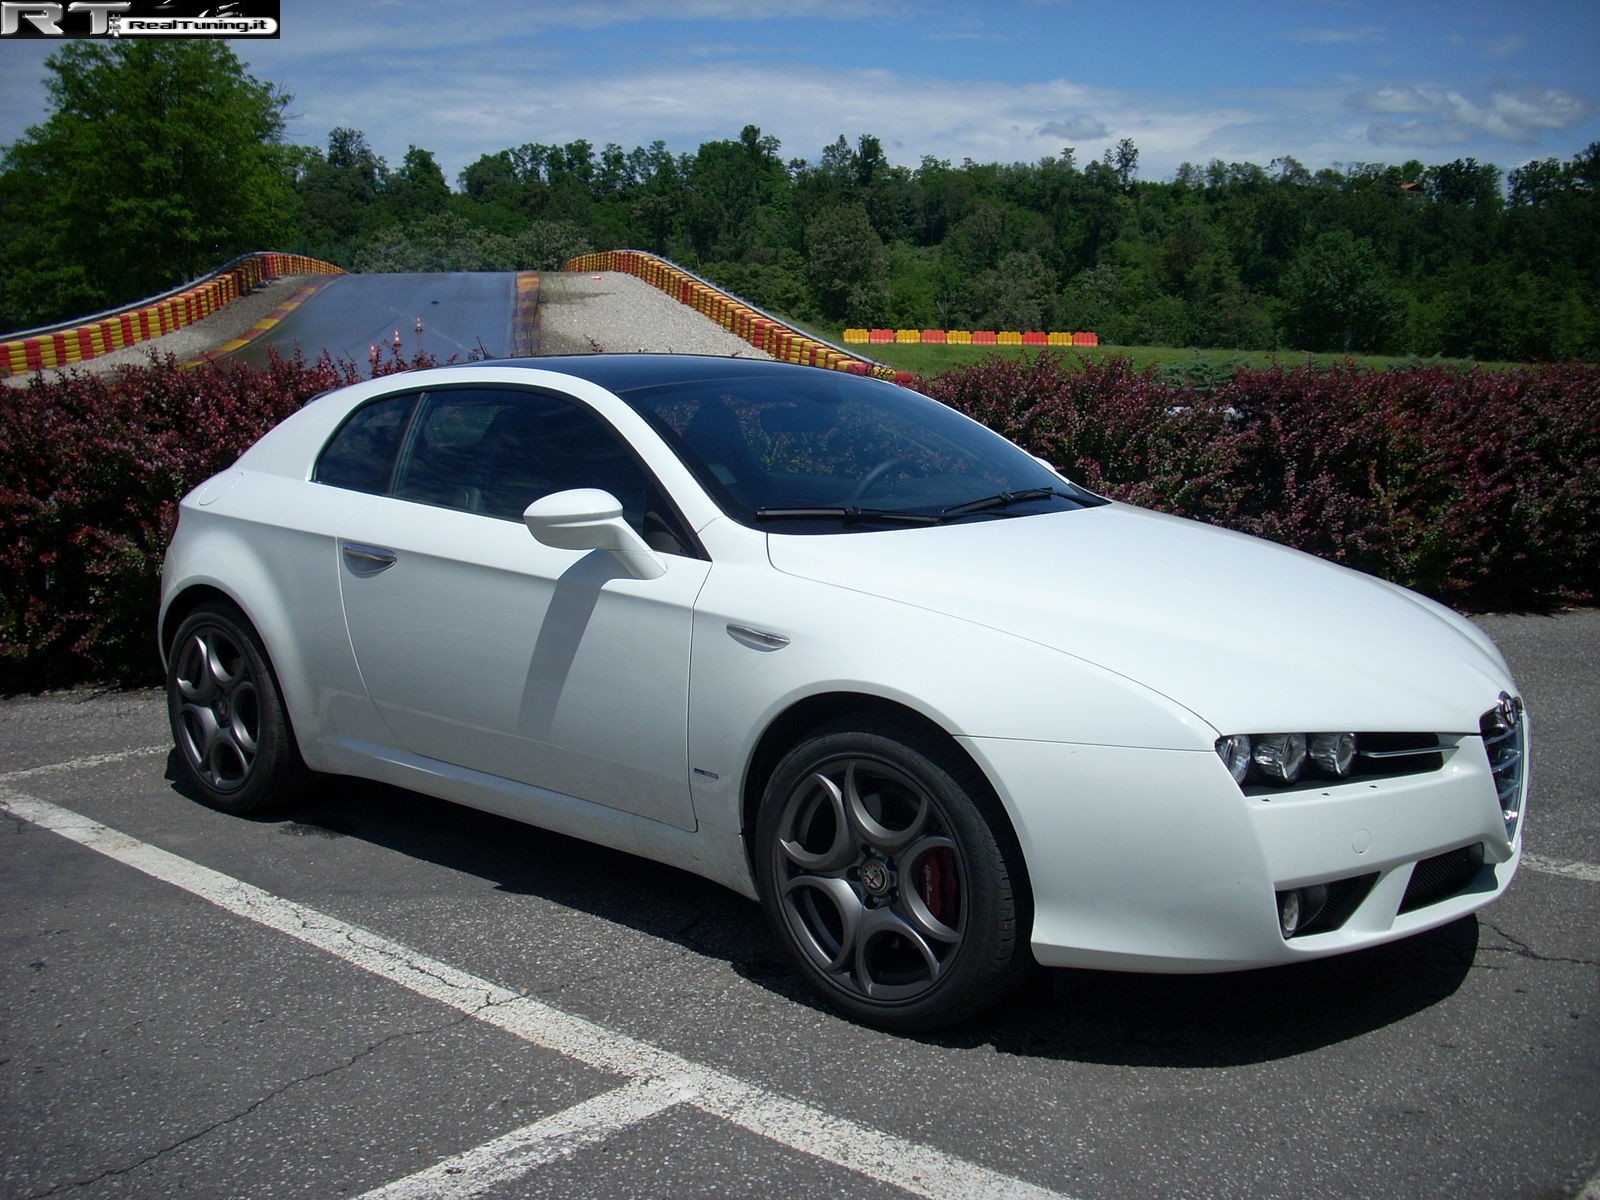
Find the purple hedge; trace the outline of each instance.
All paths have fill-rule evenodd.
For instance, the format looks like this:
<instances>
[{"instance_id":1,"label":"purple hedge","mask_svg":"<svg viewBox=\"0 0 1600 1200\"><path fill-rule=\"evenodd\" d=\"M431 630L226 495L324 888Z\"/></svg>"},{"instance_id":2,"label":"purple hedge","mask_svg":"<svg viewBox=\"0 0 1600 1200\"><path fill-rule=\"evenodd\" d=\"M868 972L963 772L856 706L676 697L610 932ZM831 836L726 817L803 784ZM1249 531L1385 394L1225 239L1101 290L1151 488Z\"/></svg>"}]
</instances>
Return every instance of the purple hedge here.
<instances>
[{"instance_id":1,"label":"purple hedge","mask_svg":"<svg viewBox=\"0 0 1600 1200\"><path fill-rule=\"evenodd\" d=\"M1372 372L1351 367L1244 370L1204 391L1160 380L1118 358L1069 367L1048 354L1023 362L992 361L925 381L924 391L994 427L1097 492L1275 540L1375 574L1466 609L1549 609L1564 603L1592 603L1600 593L1600 366L1553 366L1501 373L1423 367Z\"/></svg>"},{"instance_id":2,"label":"purple hedge","mask_svg":"<svg viewBox=\"0 0 1600 1200\"><path fill-rule=\"evenodd\" d=\"M1277 540L1391 579L1463 608L1545 609L1600 597L1600 367L1573 365L1494 374L1423 368L1364 373L1353 368L1242 371L1205 389L1167 382L1115 358L1077 366L1045 354L1022 362L994 360L922 382L923 390L992 426L1099 492ZM318 392L361 378L353 363L276 361L267 369L214 365L183 372L170 360L106 375L41 379L0 395L0 692L89 680L147 684L159 681L153 631L160 563L182 493L233 461L261 433ZM421 358L384 362L379 374L432 364Z\"/></svg>"}]
</instances>

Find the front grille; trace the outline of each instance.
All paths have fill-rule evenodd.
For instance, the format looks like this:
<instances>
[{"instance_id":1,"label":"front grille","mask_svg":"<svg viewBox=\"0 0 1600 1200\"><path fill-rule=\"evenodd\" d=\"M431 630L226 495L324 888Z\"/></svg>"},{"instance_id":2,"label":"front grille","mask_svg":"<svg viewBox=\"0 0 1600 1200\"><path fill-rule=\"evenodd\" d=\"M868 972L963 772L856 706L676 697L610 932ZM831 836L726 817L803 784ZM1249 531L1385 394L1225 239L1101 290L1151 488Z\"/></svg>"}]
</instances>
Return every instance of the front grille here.
<instances>
[{"instance_id":1,"label":"front grille","mask_svg":"<svg viewBox=\"0 0 1600 1200\"><path fill-rule=\"evenodd\" d=\"M1359 754L1356 773L1363 775L1397 775L1425 773L1442 769L1445 754L1452 748L1441 743L1438 735L1403 733L1366 733L1358 735Z\"/></svg>"},{"instance_id":2,"label":"front grille","mask_svg":"<svg viewBox=\"0 0 1600 1200\"><path fill-rule=\"evenodd\" d=\"M1485 861L1484 848L1480 843L1416 862L1399 910L1402 914L1424 907L1460 892L1476 878Z\"/></svg>"},{"instance_id":3,"label":"front grille","mask_svg":"<svg viewBox=\"0 0 1600 1200\"><path fill-rule=\"evenodd\" d=\"M1480 720L1480 731L1493 776L1505 824L1508 839L1514 838L1520 820L1526 775L1526 724L1521 701L1502 693L1500 704L1483 715Z\"/></svg>"}]
</instances>

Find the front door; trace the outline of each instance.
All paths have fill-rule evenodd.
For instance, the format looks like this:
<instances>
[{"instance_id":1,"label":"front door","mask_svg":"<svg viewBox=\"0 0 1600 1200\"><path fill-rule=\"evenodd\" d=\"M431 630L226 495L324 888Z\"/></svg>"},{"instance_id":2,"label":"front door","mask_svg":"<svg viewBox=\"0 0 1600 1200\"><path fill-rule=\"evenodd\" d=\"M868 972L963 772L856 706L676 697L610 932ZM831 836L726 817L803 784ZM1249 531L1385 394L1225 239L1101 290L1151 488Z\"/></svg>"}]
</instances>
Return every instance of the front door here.
<instances>
[{"instance_id":1,"label":"front door","mask_svg":"<svg viewBox=\"0 0 1600 1200\"><path fill-rule=\"evenodd\" d=\"M592 414L539 392L461 388L425 397L390 495L367 505L340 531L341 590L352 646L368 693L401 748L420 756L552 790L692 830L686 736L692 607L711 566L702 559L667 552L665 576L635 580L607 553L557 550L538 543L520 521L520 510L544 493L573 486L598 486L618 494L627 511L644 504L650 482L620 444L609 451L596 440L616 436ZM548 469L538 462L540 441L558 458Z\"/></svg>"}]
</instances>

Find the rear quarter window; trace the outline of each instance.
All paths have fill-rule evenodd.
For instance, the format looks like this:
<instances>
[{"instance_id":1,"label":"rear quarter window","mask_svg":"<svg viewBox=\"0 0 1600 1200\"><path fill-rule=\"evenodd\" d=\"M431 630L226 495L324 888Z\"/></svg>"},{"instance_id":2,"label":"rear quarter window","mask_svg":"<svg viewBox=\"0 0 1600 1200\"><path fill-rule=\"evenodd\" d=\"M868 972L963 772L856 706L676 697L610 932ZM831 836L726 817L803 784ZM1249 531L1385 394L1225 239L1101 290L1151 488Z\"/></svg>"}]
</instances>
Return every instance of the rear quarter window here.
<instances>
[{"instance_id":1,"label":"rear quarter window","mask_svg":"<svg viewBox=\"0 0 1600 1200\"><path fill-rule=\"evenodd\" d=\"M407 421L417 398L413 393L382 398L363 406L350 415L329 440L318 460L313 478L316 482L363 492L382 494L389 490Z\"/></svg>"}]
</instances>

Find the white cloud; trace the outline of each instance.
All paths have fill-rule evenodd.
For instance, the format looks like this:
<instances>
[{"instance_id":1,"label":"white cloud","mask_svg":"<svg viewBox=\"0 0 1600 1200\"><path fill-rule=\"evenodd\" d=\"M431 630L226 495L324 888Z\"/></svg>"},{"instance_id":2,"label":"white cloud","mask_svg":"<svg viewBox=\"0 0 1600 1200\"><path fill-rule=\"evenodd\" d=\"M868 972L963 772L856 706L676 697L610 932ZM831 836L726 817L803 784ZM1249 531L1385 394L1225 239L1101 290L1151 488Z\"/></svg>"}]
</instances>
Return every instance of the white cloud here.
<instances>
[{"instance_id":1,"label":"white cloud","mask_svg":"<svg viewBox=\"0 0 1600 1200\"><path fill-rule=\"evenodd\" d=\"M1524 144L1535 142L1544 131L1565 129L1589 116L1596 108L1591 100L1570 91L1531 85L1519 88L1493 91L1481 100L1472 100L1458 90L1424 86L1395 86L1351 94L1346 101L1354 110L1382 117L1400 115L1424 118L1401 122L1376 121L1369 127L1368 138L1376 144L1438 145L1463 143L1478 135Z\"/></svg>"},{"instance_id":2,"label":"white cloud","mask_svg":"<svg viewBox=\"0 0 1600 1200\"><path fill-rule=\"evenodd\" d=\"M1373 26L1364 26L1357 28L1334 29L1330 28L1303 28L1287 32L1282 35L1286 40L1310 44L1331 45L1353 43L1376 42L1385 40L1383 32L1380 28Z\"/></svg>"},{"instance_id":3,"label":"white cloud","mask_svg":"<svg viewBox=\"0 0 1600 1200\"><path fill-rule=\"evenodd\" d=\"M1537 131L1562 129L1588 116L1595 109L1592 101L1565 90L1528 86L1514 91L1498 92L1491 97L1490 116L1486 127L1489 131L1519 140L1529 140Z\"/></svg>"},{"instance_id":4,"label":"white cloud","mask_svg":"<svg viewBox=\"0 0 1600 1200\"><path fill-rule=\"evenodd\" d=\"M1103 138L1109 131L1103 122L1097 118L1086 114L1079 114L1051 121L1040 127L1037 131L1039 135L1062 139L1070 142Z\"/></svg>"},{"instance_id":5,"label":"white cloud","mask_svg":"<svg viewBox=\"0 0 1600 1200\"><path fill-rule=\"evenodd\" d=\"M1385 124L1376 123L1369 127L1367 137L1374 145L1423 148L1431 147L1459 146L1471 140L1471 132L1460 125L1422 121L1408 121Z\"/></svg>"},{"instance_id":6,"label":"white cloud","mask_svg":"<svg viewBox=\"0 0 1600 1200\"><path fill-rule=\"evenodd\" d=\"M1431 113L1438 111L1438 103L1420 88L1408 86L1390 86L1374 90L1354 93L1348 97L1347 104L1358 111L1376 114L1408 114Z\"/></svg>"}]
</instances>

